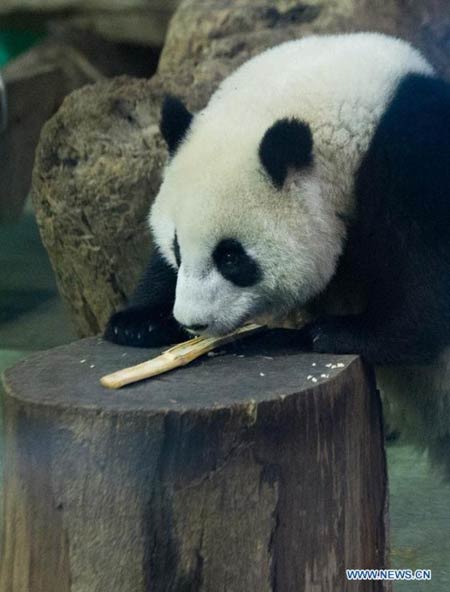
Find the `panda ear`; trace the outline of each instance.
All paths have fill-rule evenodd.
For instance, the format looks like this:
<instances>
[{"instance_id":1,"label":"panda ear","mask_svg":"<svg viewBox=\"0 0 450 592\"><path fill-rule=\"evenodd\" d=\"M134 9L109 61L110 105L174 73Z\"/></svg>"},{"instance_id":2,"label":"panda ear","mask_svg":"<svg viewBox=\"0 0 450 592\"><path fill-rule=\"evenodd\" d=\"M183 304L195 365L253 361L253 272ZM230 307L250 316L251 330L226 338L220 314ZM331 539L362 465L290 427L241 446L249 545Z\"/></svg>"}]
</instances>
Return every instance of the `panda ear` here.
<instances>
[{"instance_id":1,"label":"panda ear","mask_svg":"<svg viewBox=\"0 0 450 592\"><path fill-rule=\"evenodd\" d=\"M271 178L276 188L281 189L283 185L287 175L289 167L299 168L310 165L313 159L312 153L313 143L312 135L309 125L299 120L286 118L276 121L265 133L259 147L259 157L262 164Z\"/></svg>"},{"instance_id":2,"label":"panda ear","mask_svg":"<svg viewBox=\"0 0 450 592\"><path fill-rule=\"evenodd\" d=\"M178 146L185 136L187 131L191 124L193 116L184 105L180 99L170 95L165 97L162 106L161 115L160 130L163 137L166 142L170 156L174 154Z\"/></svg>"}]
</instances>

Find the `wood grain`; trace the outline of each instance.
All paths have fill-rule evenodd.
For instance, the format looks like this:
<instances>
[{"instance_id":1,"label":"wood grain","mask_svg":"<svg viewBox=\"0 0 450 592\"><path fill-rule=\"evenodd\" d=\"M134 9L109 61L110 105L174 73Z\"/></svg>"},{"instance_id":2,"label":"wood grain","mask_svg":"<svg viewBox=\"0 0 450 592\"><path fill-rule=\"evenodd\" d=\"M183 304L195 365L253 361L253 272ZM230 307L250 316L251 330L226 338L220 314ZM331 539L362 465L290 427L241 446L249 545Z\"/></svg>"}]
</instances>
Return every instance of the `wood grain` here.
<instances>
[{"instance_id":1,"label":"wood grain","mask_svg":"<svg viewBox=\"0 0 450 592\"><path fill-rule=\"evenodd\" d=\"M385 567L386 537L385 519L386 483L380 404L371 373L355 356L336 357L266 349L255 339L226 347L226 353L116 392L100 386L99 377L119 367L138 363L159 352L121 348L92 338L30 357L5 373L5 412L6 436L4 529L0 559L0 592L164 592L317 592L376 592L384 590L380 582L346 582L345 567Z\"/></svg>"}]
</instances>

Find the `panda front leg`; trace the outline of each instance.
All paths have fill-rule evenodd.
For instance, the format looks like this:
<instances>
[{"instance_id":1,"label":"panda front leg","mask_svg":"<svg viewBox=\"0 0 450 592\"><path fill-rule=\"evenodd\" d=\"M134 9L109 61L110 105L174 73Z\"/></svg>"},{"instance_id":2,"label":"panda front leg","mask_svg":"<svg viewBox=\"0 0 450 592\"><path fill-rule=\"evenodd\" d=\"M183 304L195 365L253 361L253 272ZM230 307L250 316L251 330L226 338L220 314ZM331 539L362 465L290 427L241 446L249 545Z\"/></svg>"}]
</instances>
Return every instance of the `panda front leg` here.
<instances>
[{"instance_id":1,"label":"panda front leg","mask_svg":"<svg viewBox=\"0 0 450 592\"><path fill-rule=\"evenodd\" d=\"M379 316L372 316L368 314L333 316L321 318L301 329L302 339L307 339L312 350L317 353L356 354L361 356L371 364L405 364L424 363L433 359L439 350L439 343L432 338L428 338L426 329L420 328L405 314L388 320Z\"/></svg>"},{"instance_id":2,"label":"panda front leg","mask_svg":"<svg viewBox=\"0 0 450 592\"><path fill-rule=\"evenodd\" d=\"M172 313L175 299L175 292L177 276L176 272L163 258L156 249L137 287L126 308L112 315L105 329L104 336L108 341L122 345L138 347L155 347L172 344L186 339L189 335L175 320Z\"/></svg>"}]
</instances>

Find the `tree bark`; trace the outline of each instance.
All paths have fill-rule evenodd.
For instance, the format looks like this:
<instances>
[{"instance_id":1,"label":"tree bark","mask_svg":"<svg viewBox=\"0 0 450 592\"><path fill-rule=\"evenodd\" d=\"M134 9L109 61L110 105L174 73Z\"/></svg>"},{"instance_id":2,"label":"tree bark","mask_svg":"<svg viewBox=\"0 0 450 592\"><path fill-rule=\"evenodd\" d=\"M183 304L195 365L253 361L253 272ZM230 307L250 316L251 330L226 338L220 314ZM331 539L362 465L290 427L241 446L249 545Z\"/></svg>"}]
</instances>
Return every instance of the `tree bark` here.
<instances>
[{"instance_id":1,"label":"tree bark","mask_svg":"<svg viewBox=\"0 0 450 592\"><path fill-rule=\"evenodd\" d=\"M345 568L383 568L386 564L386 474L379 400L371 374L358 358L276 352L242 343L229 346L226 353L120 391L107 391L98 382L102 375L148 358L154 351L125 349L92 338L31 357L6 373L5 425L6 435L4 527L0 563L0 592L217 592L360 592L382 592L382 582L346 582Z\"/></svg>"}]
</instances>

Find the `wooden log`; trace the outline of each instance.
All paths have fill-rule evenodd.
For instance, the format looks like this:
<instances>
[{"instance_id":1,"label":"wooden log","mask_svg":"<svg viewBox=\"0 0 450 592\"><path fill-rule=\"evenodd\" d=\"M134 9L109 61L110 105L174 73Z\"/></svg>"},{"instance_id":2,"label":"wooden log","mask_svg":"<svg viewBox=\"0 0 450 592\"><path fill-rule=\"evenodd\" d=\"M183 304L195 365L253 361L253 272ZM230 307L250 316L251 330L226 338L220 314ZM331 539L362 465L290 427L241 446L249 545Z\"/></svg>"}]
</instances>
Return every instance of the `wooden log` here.
<instances>
[{"instance_id":1,"label":"wooden log","mask_svg":"<svg viewBox=\"0 0 450 592\"><path fill-rule=\"evenodd\" d=\"M239 342L228 347L227 353L116 392L101 387L99 377L119 368L138 363L160 352L126 349L91 338L33 356L6 372L5 422L6 436L4 528L0 561L0 592L141 592L222 591L251 592L378 592L384 589L381 582L346 582L345 567L382 568L386 558L386 475L379 399L371 374L357 357L275 352L250 343Z\"/></svg>"}]
</instances>

